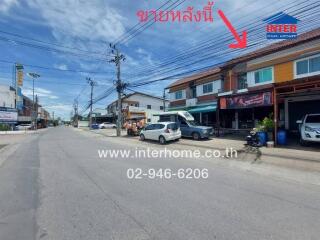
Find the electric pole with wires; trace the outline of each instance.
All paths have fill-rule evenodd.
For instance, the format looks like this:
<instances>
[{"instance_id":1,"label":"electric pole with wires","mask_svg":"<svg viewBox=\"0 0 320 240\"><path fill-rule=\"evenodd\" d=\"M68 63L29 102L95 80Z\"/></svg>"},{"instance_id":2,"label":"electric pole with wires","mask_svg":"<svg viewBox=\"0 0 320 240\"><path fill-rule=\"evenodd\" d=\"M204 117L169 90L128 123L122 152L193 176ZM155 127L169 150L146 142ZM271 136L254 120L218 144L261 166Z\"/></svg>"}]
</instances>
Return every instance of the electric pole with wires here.
<instances>
[{"instance_id":1,"label":"electric pole with wires","mask_svg":"<svg viewBox=\"0 0 320 240\"><path fill-rule=\"evenodd\" d=\"M90 106L89 121L89 128L92 129L92 115L93 99L93 89L96 84L90 77L87 77L86 79L90 86L91 86L90 101Z\"/></svg>"},{"instance_id":2,"label":"electric pole with wires","mask_svg":"<svg viewBox=\"0 0 320 240\"><path fill-rule=\"evenodd\" d=\"M125 60L125 56L119 52L115 45L110 44L111 52L113 55L114 53L114 58L111 60L109 61L115 63L115 64L117 68L117 72L116 89L118 93L118 100L117 107L118 105L117 127L117 136L121 136L122 116L122 94L125 87L125 84L121 81L120 74L120 69L121 61L123 61Z\"/></svg>"},{"instance_id":3,"label":"electric pole with wires","mask_svg":"<svg viewBox=\"0 0 320 240\"><path fill-rule=\"evenodd\" d=\"M73 104L74 108L74 114L73 123L74 127L78 127L78 101L76 98L74 101L74 106Z\"/></svg>"}]
</instances>

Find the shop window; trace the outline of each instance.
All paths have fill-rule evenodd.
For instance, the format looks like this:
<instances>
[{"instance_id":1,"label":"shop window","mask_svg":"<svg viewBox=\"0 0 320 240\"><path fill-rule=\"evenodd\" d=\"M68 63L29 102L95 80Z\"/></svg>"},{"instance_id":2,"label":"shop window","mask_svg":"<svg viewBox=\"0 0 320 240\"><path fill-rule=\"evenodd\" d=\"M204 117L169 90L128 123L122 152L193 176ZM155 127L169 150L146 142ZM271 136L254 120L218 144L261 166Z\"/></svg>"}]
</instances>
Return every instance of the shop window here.
<instances>
[{"instance_id":1,"label":"shop window","mask_svg":"<svg viewBox=\"0 0 320 240\"><path fill-rule=\"evenodd\" d=\"M308 73L308 60L305 60L297 62L297 75L306 74Z\"/></svg>"},{"instance_id":2,"label":"shop window","mask_svg":"<svg viewBox=\"0 0 320 240\"><path fill-rule=\"evenodd\" d=\"M309 60L310 70L310 72L315 72L320 71L320 55L319 57L313 58Z\"/></svg>"},{"instance_id":3,"label":"shop window","mask_svg":"<svg viewBox=\"0 0 320 240\"><path fill-rule=\"evenodd\" d=\"M245 73L241 74L239 74L238 77L238 88L239 90L244 89L248 88L247 87L247 74Z\"/></svg>"},{"instance_id":4,"label":"shop window","mask_svg":"<svg viewBox=\"0 0 320 240\"><path fill-rule=\"evenodd\" d=\"M182 90L175 92L175 98L176 100L181 99L182 99Z\"/></svg>"},{"instance_id":5,"label":"shop window","mask_svg":"<svg viewBox=\"0 0 320 240\"><path fill-rule=\"evenodd\" d=\"M256 84L267 82L271 82L273 80L272 75L272 68L264 68L266 69L262 69L254 72L254 76L255 84Z\"/></svg>"},{"instance_id":6,"label":"shop window","mask_svg":"<svg viewBox=\"0 0 320 240\"><path fill-rule=\"evenodd\" d=\"M213 92L213 83L207 83L209 84L204 84L203 87L203 92L204 94L208 93Z\"/></svg>"},{"instance_id":7,"label":"shop window","mask_svg":"<svg viewBox=\"0 0 320 240\"><path fill-rule=\"evenodd\" d=\"M316 75L316 74L320 74L320 56L315 56L317 57L312 57L305 59L297 61L295 66L296 76L300 77Z\"/></svg>"}]
</instances>

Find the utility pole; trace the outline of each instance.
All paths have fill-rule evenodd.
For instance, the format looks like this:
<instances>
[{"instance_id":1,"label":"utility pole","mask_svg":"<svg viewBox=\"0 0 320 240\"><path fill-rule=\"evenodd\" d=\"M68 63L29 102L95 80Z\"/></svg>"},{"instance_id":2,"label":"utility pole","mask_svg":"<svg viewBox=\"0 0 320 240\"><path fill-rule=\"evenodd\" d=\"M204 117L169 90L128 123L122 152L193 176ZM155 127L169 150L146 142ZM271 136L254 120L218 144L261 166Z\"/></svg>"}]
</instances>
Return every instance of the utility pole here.
<instances>
[{"instance_id":1,"label":"utility pole","mask_svg":"<svg viewBox=\"0 0 320 240\"><path fill-rule=\"evenodd\" d=\"M54 127L54 110L52 113L52 123Z\"/></svg>"},{"instance_id":2,"label":"utility pole","mask_svg":"<svg viewBox=\"0 0 320 240\"><path fill-rule=\"evenodd\" d=\"M121 136L122 118L122 95L125 84L122 83L120 76L120 69L121 61L123 61L125 60L125 56L121 54L120 53L118 49L117 49L115 45L110 44L111 52L115 55L114 58L110 62L116 63L115 64L117 68L117 76L116 87L118 94L118 107L117 126L117 135L118 137Z\"/></svg>"},{"instance_id":3,"label":"utility pole","mask_svg":"<svg viewBox=\"0 0 320 240\"><path fill-rule=\"evenodd\" d=\"M166 89L164 87L163 94L163 109L164 113L166 110L166 94L165 93Z\"/></svg>"},{"instance_id":4,"label":"utility pole","mask_svg":"<svg viewBox=\"0 0 320 240\"><path fill-rule=\"evenodd\" d=\"M74 104L74 120L73 118L74 124L77 128L78 126L78 101L79 100L75 99Z\"/></svg>"},{"instance_id":5,"label":"utility pole","mask_svg":"<svg viewBox=\"0 0 320 240\"><path fill-rule=\"evenodd\" d=\"M33 82L33 94L32 109L32 121L34 129L36 129L36 125L35 110L35 103L34 88L34 83L35 79L39 78L40 76L39 74L35 73L28 73L28 77L29 76L32 78Z\"/></svg>"},{"instance_id":6,"label":"utility pole","mask_svg":"<svg viewBox=\"0 0 320 240\"><path fill-rule=\"evenodd\" d=\"M35 107L35 130L37 130L37 126L38 120L37 122L38 118L38 97L36 94L35 99L36 99L35 102L36 100Z\"/></svg>"},{"instance_id":7,"label":"utility pole","mask_svg":"<svg viewBox=\"0 0 320 240\"><path fill-rule=\"evenodd\" d=\"M89 127L91 130L92 126L92 115L93 99L93 89L96 84L90 77L85 78L87 79L87 81L91 87L90 102L90 106L89 121Z\"/></svg>"}]
</instances>

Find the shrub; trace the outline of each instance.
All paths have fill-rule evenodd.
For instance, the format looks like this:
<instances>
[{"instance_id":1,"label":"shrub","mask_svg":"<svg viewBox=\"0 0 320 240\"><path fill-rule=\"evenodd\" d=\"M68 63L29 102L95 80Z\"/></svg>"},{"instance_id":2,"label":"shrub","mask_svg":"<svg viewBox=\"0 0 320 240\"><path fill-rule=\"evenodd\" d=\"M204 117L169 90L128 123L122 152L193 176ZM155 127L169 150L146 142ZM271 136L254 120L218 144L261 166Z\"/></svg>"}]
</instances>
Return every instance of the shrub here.
<instances>
[{"instance_id":1,"label":"shrub","mask_svg":"<svg viewBox=\"0 0 320 240\"><path fill-rule=\"evenodd\" d=\"M6 124L0 124L0 131L6 131L10 130L10 126Z\"/></svg>"}]
</instances>

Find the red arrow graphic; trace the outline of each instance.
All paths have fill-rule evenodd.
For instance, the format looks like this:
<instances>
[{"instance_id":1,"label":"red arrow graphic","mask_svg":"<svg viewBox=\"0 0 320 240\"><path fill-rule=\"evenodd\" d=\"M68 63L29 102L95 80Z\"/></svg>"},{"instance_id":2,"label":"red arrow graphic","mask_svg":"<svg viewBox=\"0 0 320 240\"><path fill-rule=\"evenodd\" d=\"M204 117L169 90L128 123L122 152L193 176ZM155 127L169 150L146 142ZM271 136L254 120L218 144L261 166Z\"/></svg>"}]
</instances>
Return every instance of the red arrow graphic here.
<instances>
[{"instance_id":1,"label":"red arrow graphic","mask_svg":"<svg viewBox=\"0 0 320 240\"><path fill-rule=\"evenodd\" d=\"M224 22L235 38L237 42L237 43L229 45L229 48L234 48L232 49L239 48L246 48L247 46L247 32L245 31L242 32L242 38L240 37L230 22L224 14L222 10L218 10L218 13Z\"/></svg>"}]
</instances>

